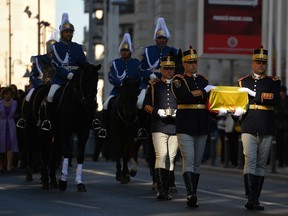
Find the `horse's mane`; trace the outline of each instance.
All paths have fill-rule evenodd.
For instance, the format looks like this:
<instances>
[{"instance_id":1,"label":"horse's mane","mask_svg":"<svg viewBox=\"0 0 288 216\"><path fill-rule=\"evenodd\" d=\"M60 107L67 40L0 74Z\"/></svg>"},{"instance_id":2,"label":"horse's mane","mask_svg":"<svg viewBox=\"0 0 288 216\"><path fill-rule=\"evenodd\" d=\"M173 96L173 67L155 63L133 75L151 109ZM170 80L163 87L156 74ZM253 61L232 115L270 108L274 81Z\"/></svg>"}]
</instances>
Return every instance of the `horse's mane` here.
<instances>
[{"instance_id":1,"label":"horse's mane","mask_svg":"<svg viewBox=\"0 0 288 216\"><path fill-rule=\"evenodd\" d=\"M65 127L65 125L70 128L71 127L83 127L81 126L89 127L91 126L92 118L94 117L96 109L96 100L98 77L98 71L100 66L89 65L83 68L79 68L74 74L73 79L68 82L66 86L64 86L62 92L60 92L59 101L60 104L56 112L56 122L59 127Z\"/></svg>"}]
</instances>

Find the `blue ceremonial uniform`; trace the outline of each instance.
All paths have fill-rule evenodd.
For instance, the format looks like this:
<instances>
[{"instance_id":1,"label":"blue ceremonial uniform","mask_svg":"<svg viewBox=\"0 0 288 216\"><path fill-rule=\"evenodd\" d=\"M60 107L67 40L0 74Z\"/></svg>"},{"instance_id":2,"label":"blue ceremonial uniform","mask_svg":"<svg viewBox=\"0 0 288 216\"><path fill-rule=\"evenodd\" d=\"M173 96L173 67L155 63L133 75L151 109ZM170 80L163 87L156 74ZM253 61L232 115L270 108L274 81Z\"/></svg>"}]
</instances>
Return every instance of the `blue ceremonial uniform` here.
<instances>
[{"instance_id":1,"label":"blue ceremonial uniform","mask_svg":"<svg viewBox=\"0 0 288 216\"><path fill-rule=\"evenodd\" d=\"M140 72L142 77L141 88L142 89L146 89L149 79L150 81L150 76L153 72L154 71L156 76L161 79L161 74L159 70L160 66L160 61L162 57L168 56L168 55L172 49L175 55L177 54L177 49L173 48L174 47L164 46L162 49L161 47L157 45L152 45L154 46L149 46L145 48L145 53L143 54L143 58L140 65Z\"/></svg>"},{"instance_id":2,"label":"blue ceremonial uniform","mask_svg":"<svg viewBox=\"0 0 288 216\"><path fill-rule=\"evenodd\" d=\"M185 75L175 75L172 81L172 90L178 104L176 123L176 133L182 133L192 135L203 135L208 134L208 112L206 108L206 104L208 96L208 93L204 89L208 84L208 80L198 73L196 77L192 77ZM179 105L184 107L179 107Z\"/></svg>"},{"instance_id":3,"label":"blue ceremonial uniform","mask_svg":"<svg viewBox=\"0 0 288 216\"><path fill-rule=\"evenodd\" d=\"M254 135L274 135L274 115L273 106L277 105L280 101L280 80L274 77L269 76L265 76L259 79L255 79L252 74L243 78L239 79L239 87L246 87L256 92L255 98L249 95L249 108L244 116L243 116L241 126L241 133L248 133ZM263 106L258 108L254 105ZM251 107L252 104L255 107Z\"/></svg>"},{"instance_id":4,"label":"blue ceremonial uniform","mask_svg":"<svg viewBox=\"0 0 288 216\"><path fill-rule=\"evenodd\" d=\"M166 80L160 79L162 80L158 81L154 84L149 84L147 88L147 92L144 100L143 107L144 110L149 113L152 114L151 127L151 132L161 132L166 134L175 135L176 133L176 125L175 120L176 119L171 116L169 116L165 118L160 118L158 114L157 114L159 109L165 109L170 108L176 110L177 108L177 103L172 93L171 88L171 84L166 84Z\"/></svg>"},{"instance_id":5,"label":"blue ceremonial uniform","mask_svg":"<svg viewBox=\"0 0 288 216\"><path fill-rule=\"evenodd\" d=\"M54 44L53 45L53 58L52 63L56 70L56 72L52 80L52 84L57 84L61 86L61 85L65 84L68 80L67 76L70 72L74 73L77 69L76 68L80 66L84 63L86 62L86 57L83 51L82 45L72 42L66 43L62 41L61 41Z\"/></svg>"},{"instance_id":6,"label":"blue ceremonial uniform","mask_svg":"<svg viewBox=\"0 0 288 216\"><path fill-rule=\"evenodd\" d=\"M123 58L118 58L112 62L112 66L110 68L108 76L109 78L109 82L114 86L110 94L111 95L119 96L120 92L120 87L124 78L129 77L136 80L140 79L140 75L139 70L140 62L138 59L134 58L125 59Z\"/></svg>"},{"instance_id":7,"label":"blue ceremonial uniform","mask_svg":"<svg viewBox=\"0 0 288 216\"><path fill-rule=\"evenodd\" d=\"M33 65L31 73L30 80L31 83L33 88L35 88L42 84L43 84L43 75L45 72L44 65L48 65L51 63L51 59L48 54L43 54L45 55L39 55L31 57L33 58Z\"/></svg>"}]
</instances>

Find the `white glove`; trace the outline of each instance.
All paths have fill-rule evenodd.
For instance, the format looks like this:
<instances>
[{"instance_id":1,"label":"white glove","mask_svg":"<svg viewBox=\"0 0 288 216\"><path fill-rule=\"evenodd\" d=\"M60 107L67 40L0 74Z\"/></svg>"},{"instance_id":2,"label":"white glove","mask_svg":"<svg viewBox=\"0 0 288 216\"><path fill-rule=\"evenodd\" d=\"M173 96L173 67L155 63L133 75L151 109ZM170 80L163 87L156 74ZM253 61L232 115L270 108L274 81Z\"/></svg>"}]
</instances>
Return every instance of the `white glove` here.
<instances>
[{"instance_id":1,"label":"white glove","mask_svg":"<svg viewBox=\"0 0 288 216\"><path fill-rule=\"evenodd\" d=\"M159 109L158 112L157 112L160 117L163 118L167 117L167 116L164 109Z\"/></svg>"},{"instance_id":2,"label":"white glove","mask_svg":"<svg viewBox=\"0 0 288 216\"><path fill-rule=\"evenodd\" d=\"M154 80L158 78L157 77L153 72L150 76L150 80Z\"/></svg>"},{"instance_id":3,"label":"white glove","mask_svg":"<svg viewBox=\"0 0 288 216\"><path fill-rule=\"evenodd\" d=\"M68 79L71 80L73 78L74 74L70 72L67 76Z\"/></svg>"},{"instance_id":4,"label":"white glove","mask_svg":"<svg viewBox=\"0 0 288 216\"><path fill-rule=\"evenodd\" d=\"M235 116L239 117L243 115L244 113L245 115L245 110L239 107L237 107L232 115Z\"/></svg>"},{"instance_id":5,"label":"white glove","mask_svg":"<svg viewBox=\"0 0 288 216\"><path fill-rule=\"evenodd\" d=\"M207 93L210 92L211 89L215 89L218 87L211 85L207 85L204 89Z\"/></svg>"},{"instance_id":6,"label":"white glove","mask_svg":"<svg viewBox=\"0 0 288 216\"><path fill-rule=\"evenodd\" d=\"M227 113L227 109L223 108L220 108L217 116L221 117L219 116L225 116Z\"/></svg>"},{"instance_id":7,"label":"white glove","mask_svg":"<svg viewBox=\"0 0 288 216\"><path fill-rule=\"evenodd\" d=\"M176 114L177 110L176 108L172 116L174 118L176 118Z\"/></svg>"},{"instance_id":8,"label":"white glove","mask_svg":"<svg viewBox=\"0 0 288 216\"><path fill-rule=\"evenodd\" d=\"M250 96L255 97L256 96L256 92L253 91L248 88L244 87L237 89L242 92L247 92Z\"/></svg>"}]
</instances>

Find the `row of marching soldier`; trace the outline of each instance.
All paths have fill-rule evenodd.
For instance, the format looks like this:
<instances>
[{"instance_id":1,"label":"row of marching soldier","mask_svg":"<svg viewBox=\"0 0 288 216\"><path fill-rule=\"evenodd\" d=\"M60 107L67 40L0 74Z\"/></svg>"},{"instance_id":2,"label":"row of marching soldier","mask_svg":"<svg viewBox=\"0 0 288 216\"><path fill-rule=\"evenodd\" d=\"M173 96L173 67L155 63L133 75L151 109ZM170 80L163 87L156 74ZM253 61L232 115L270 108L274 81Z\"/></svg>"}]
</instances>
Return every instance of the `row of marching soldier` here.
<instances>
[{"instance_id":1,"label":"row of marching soldier","mask_svg":"<svg viewBox=\"0 0 288 216\"><path fill-rule=\"evenodd\" d=\"M232 112L222 107L216 115L209 112L206 106L210 91L218 87L210 85L207 79L198 72L198 58L196 50L191 47L182 53L184 72L175 71L175 57L178 50L167 45L170 34L163 18L159 18L154 35L156 45L146 47L142 61L134 66L134 70L140 63L140 71L138 75L142 78L141 92L139 96L139 108L144 110L151 115L151 130L146 132L151 132L156 159L153 173L156 181L156 198L160 200L172 200L169 190L169 182L171 181L175 158L178 146L182 157L182 172L187 194L187 205L194 208L198 207L197 194L197 189L200 176L200 168L208 134L208 116L212 114L215 119L223 116L231 115L234 121L241 121L241 137L243 145L243 151L245 158L244 171L243 175L245 188L245 195L247 199L245 206L248 210L263 210L264 208L259 201L265 175L265 167L268 159L274 131L274 123L273 107L279 103L280 97L280 80L275 77L266 75L268 56L268 51L262 47L254 50L252 57L252 73L239 80L239 91L248 93L249 102L247 111L237 106ZM112 82L114 89L121 85L121 80L126 76L131 76L133 69L127 66L132 54L132 44L130 40L127 46L120 46L119 50L122 57L114 61L111 67L109 77L118 77L118 83ZM131 51L128 58L123 57L124 50Z\"/></svg>"}]
</instances>

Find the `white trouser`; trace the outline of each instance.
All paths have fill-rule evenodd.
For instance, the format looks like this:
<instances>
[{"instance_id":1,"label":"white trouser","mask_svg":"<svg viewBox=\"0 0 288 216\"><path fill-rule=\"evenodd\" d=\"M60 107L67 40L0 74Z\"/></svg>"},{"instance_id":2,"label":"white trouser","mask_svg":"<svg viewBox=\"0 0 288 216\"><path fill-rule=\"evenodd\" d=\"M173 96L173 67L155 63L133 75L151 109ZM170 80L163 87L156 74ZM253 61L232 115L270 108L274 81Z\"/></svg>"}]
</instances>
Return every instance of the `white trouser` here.
<instances>
[{"instance_id":1,"label":"white trouser","mask_svg":"<svg viewBox=\"0 0 288 216\"><path fill-rule=\"evenodd\" d=\"M137 105L138 109L142 109L143 104L146 93L146 89L142 89L139 95L138 96Z\"/></svg>"},{"instance_id":2,"label":"white trouser","mask_svg":"<svg viewBox=\"0 0 288 216\"><path fill-rule=\"evenodd\" d=\"M56 84L52 84L54 85L51 85L47 98L47 101L51 103L53 102L53 99L54 95L58 88L59 90L60 86L61 85Z\"/></svg>"},{"instance_id":3,"label":"white trouser","mask_svg":"<svg viewBox=\"0 0 288 216\"><path fill-rule=\"evenodd\" d=\"M31 88L27 94L25 98L25 101L29 102L33 93L35 89L36 88Z\"/></svg>"},{"instance_id":4,"label":"white trouser","mask_svg":"<svg viewBox=\"0 0 288 216\"><path fill-rule=\"evenodd\" d=\"M270 148L272 143L273 136L269 135L270 136L256 136L251 134L245 133L244 132L241 136L243 147L243 152L245 159L244 170L244 174L253 174L257 176L264 176L265 174L265 169L270 152Z\"/></svg>"},{"instance_id":5,"label":"white trouser","mask_svg":"<svg viewBox=\"0 0 288 216\"><path fill-rule=\"evenodd\" d=\"M103 105L103 109L106 110L108 110L109 100L110 102L111 98L116 97L114 95L110 95L105 101Z\"/></svg>"},{"instance_id":6,"label":"white trouser","mask_svg":"<svg viewBox=\"0 0 288 216\"><path fill-rule=\"evenodd\" d=\"M155 168L161 168L166 169L172 171L174 170L174 163L175 157L177 153L178 145L177 136L175 135L168 135L164 133L158 132L153 132L152 134L152 138L155 151L156 159L155 164Z\"/></svg>"},{"instance_id":7,"label":"white trouser","mask_svg":"<svg viewBox=\"0 0 288 216\"><path fill-rule=\"evenodd\" d=\"M179 146L180 151L182 156L182 175L186 172L191 172L199 174L200 172L200 167L202 160L207 140L207 135L193 136L187 134L179 133L177 135Z\"/></svg>"}]
</instances>

